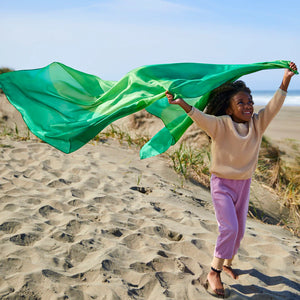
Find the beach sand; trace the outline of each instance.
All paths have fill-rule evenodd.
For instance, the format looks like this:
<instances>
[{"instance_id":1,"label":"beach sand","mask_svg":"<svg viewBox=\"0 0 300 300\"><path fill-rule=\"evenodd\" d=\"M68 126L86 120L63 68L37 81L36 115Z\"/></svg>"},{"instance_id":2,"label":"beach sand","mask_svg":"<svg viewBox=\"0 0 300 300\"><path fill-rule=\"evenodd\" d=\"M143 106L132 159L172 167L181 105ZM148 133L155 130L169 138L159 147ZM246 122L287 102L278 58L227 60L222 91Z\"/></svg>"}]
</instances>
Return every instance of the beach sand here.
<instances>
[{"instance_id":1,"label":"beach sand","mask_svg":"<svg viewBox=\"0 0 300 300\"><path fill-rule=\"evenodd\" d=\"M283 141L288 139L293 140L300 142L300 130L299 132L300 124L300 106L283 106L279 112L275 117L266 130L265 135L269 137L273 140L281 143ZM256 112L264 107L258 106L255 109Z\"/></svg>"},{"instance_id":2,"label":"beach sand","mask_svg":"<svg viewBox=\"0 0 300 300\"><path fill-rule=\"evenodd\" d=\"M4 135L1 139L0 159L0 299L179 299L213 299L201 284L209 269L218 230L208 190L194 183L184 180L177 175L162 156L140 161L138 150L110 139L99 142L91 142L74 153L67 155L34 138L27 141L17 141ZM240 275L237 281L222 273L222 279L229 294L228 299L300 299L300 240L285 229L248 218L245 236L234 263ZM0 109L2 118L8 126L15 126L18 116L12 107L6 104L2 96ZM265 198L268 191L252 188L252 197ZM20 120L18 131L23 130Z\"/></svg>"}]
</instances>

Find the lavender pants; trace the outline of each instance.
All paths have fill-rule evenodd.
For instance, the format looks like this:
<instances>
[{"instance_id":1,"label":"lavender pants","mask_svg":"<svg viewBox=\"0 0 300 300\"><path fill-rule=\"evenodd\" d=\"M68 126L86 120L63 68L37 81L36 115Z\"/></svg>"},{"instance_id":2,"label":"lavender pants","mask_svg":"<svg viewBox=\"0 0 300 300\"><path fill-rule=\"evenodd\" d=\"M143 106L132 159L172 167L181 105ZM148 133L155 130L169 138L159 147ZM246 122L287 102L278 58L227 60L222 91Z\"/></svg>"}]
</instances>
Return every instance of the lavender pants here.
<instances>
[{"instance_id":1,"label":"lavender pants","mask_svg":"<svg viewBox=\"0 0 300 300\"><path fill-rule=\"evenodd\" d=\"M244 180L235 180L220 178L212 174L211 179L211 194L219 229L219 235L217 239L214 256L219 258L230 259L237 253L241 241L244 235L248 210L251 179L251 178Z\"/></svg>"}]
</instances>

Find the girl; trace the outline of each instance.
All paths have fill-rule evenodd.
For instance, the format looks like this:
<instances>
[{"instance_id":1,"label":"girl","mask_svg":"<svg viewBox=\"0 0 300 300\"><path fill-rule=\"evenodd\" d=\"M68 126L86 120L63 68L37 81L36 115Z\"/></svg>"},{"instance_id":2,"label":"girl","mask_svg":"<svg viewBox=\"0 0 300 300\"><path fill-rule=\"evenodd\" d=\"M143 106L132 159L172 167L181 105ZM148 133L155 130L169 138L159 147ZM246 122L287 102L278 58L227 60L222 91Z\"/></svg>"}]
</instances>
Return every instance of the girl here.
<instances>
[{"instance_id":1,"label":"girl","mask_svg":"<svg viewBox=\"0 0 300 300\"><path fill-rule=\"evenodd\" d=\"M220 274L222 270L236 280L237 275L231 267L233 258L238 249L245 230L245 225L247 216L251 178L256 166L262 135L271 121L278 112L283 104L291 78L297 69L295 63L290 62L290 69L285 70L281 85L265 108L260 110L258 114L253 114L253 103L250 89L242 81L230 82L223 85L211 92L206 114L191 106L180 98L175 99L167 90L166 95L170 104L176 104L182 107L198 126L206 132L212 139L211 151L212 157L211 168L211 194L219 229L219 235L216 243L214 255L211 265L211 270L207 276L207 283L216 295L224 298L224 289Z\"/></svg>"}]
</instances>

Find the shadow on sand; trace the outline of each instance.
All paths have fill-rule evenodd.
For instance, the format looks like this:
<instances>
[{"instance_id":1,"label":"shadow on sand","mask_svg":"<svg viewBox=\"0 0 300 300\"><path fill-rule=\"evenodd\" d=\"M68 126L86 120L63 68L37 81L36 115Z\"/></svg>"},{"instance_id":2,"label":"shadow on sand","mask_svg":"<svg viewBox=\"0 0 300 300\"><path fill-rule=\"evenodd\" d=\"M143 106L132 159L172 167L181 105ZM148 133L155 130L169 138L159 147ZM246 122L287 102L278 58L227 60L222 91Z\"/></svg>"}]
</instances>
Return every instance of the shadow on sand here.
<instances>
[{"instance_id":1,"label":"shadow on sand","mask_svg":"<svg viewBox=\"0 0 300 300\"><path fill-rule=\"evenodd\" d=\"M231 288L235 290L233 291L237 294L243 299L260 299L269 300L274 299L283 300L281 299L291 300L300 299L300 284L294 281L288 279L282 276L268 276L254 269L244 270L240 270L236 269L237 275L242 275L247 274L256 278L267 286L273 286L277 285L282 284L290 288L295 290L295 292L289 291L276 291L270 290L266 287L262 287L257 285L243 285L237 284L231 285ZM251 294L248 298L247 295Z\"/></svg>"}]
</instances>

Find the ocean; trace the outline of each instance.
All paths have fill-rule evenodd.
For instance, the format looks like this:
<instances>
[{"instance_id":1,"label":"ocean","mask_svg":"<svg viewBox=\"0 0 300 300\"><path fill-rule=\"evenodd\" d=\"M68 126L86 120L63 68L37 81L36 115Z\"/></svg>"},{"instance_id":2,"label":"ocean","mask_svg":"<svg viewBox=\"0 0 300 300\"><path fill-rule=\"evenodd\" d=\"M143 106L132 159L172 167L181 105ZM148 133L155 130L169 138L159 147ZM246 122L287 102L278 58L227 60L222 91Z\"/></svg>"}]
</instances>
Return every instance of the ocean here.
<instances>
[{"instance_id":1,"label":"ocean","mask_svg":"<svg viewBox=\"0 0 300 300\"><path fill-rule=\"evenodd\" d=\"M256 90L252 91L253 100L256 106L257 105L266 105L272 97L273 96L275 91L273 89L272 91L268 90L259 90L255 91ZM284 106L300 106L300 90L289 90L287 96L285 100Z\"/></svg>"}]
</instances>

